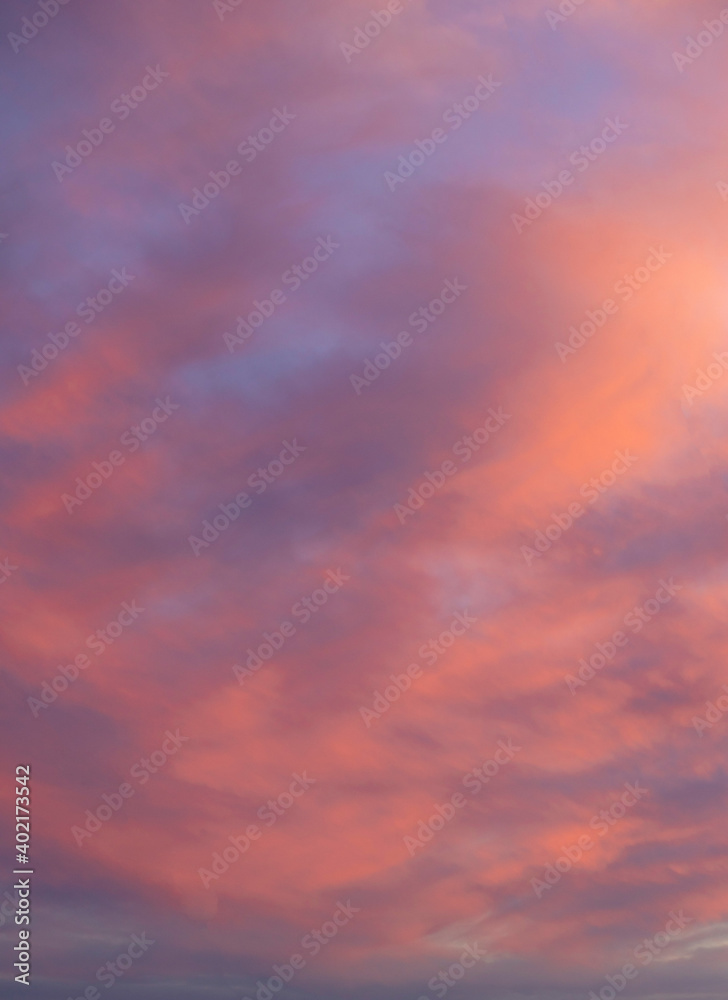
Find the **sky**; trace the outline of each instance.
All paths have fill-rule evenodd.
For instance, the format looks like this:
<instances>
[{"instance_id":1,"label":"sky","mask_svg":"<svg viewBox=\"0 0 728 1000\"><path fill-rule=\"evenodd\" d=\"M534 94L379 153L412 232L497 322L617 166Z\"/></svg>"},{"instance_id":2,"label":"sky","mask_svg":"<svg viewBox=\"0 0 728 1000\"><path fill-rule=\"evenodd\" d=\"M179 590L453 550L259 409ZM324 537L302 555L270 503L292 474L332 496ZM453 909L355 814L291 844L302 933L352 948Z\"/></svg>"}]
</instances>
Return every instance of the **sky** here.
<instances>
[{"instance_id":1,"label":"sky","mask_svg":"<svg viewBox=\"0 0 728 1000\"><path fill-rule=\"evenodd\" d=\"M709 0L376 0L266 0L106 0L10 0L0 11L1 93L0 279L4 306L0 373L2 681L1 998L28 995L13 951L27 925L34 997L130 1000L480 1000L723 1000L728 942L726 575L728 370L728 136L724 121L728 10ZM30 849L18 850L12 803L30 784ZM29 912L15 880L30 880Z\"/></svg>"}]
</instances>

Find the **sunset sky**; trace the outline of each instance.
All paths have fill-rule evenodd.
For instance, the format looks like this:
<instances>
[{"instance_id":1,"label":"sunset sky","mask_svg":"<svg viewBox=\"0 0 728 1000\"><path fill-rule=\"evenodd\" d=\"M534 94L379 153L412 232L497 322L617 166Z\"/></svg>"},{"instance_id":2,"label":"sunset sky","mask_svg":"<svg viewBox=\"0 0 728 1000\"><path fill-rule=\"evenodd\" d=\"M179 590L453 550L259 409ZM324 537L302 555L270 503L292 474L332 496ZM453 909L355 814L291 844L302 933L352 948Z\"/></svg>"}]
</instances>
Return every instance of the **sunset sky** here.
<instances>
[{"instance_id":1,"label":"sunset sky","mask_svg":"<svg viewBox=\"0 0 728 1000\"><path fill-rule=\"evenodd\" d=\"M726 542L728 535L728 8L705 0L164 0L9 0L0 11L3 146L0 248L4 332L0 378L3 773L0 997L32 995L14 982L14 767L31 765L32 994L39 999L204 1000L612 1000L725 1000L728 945Z\"/></svg>"}]
</instances>

